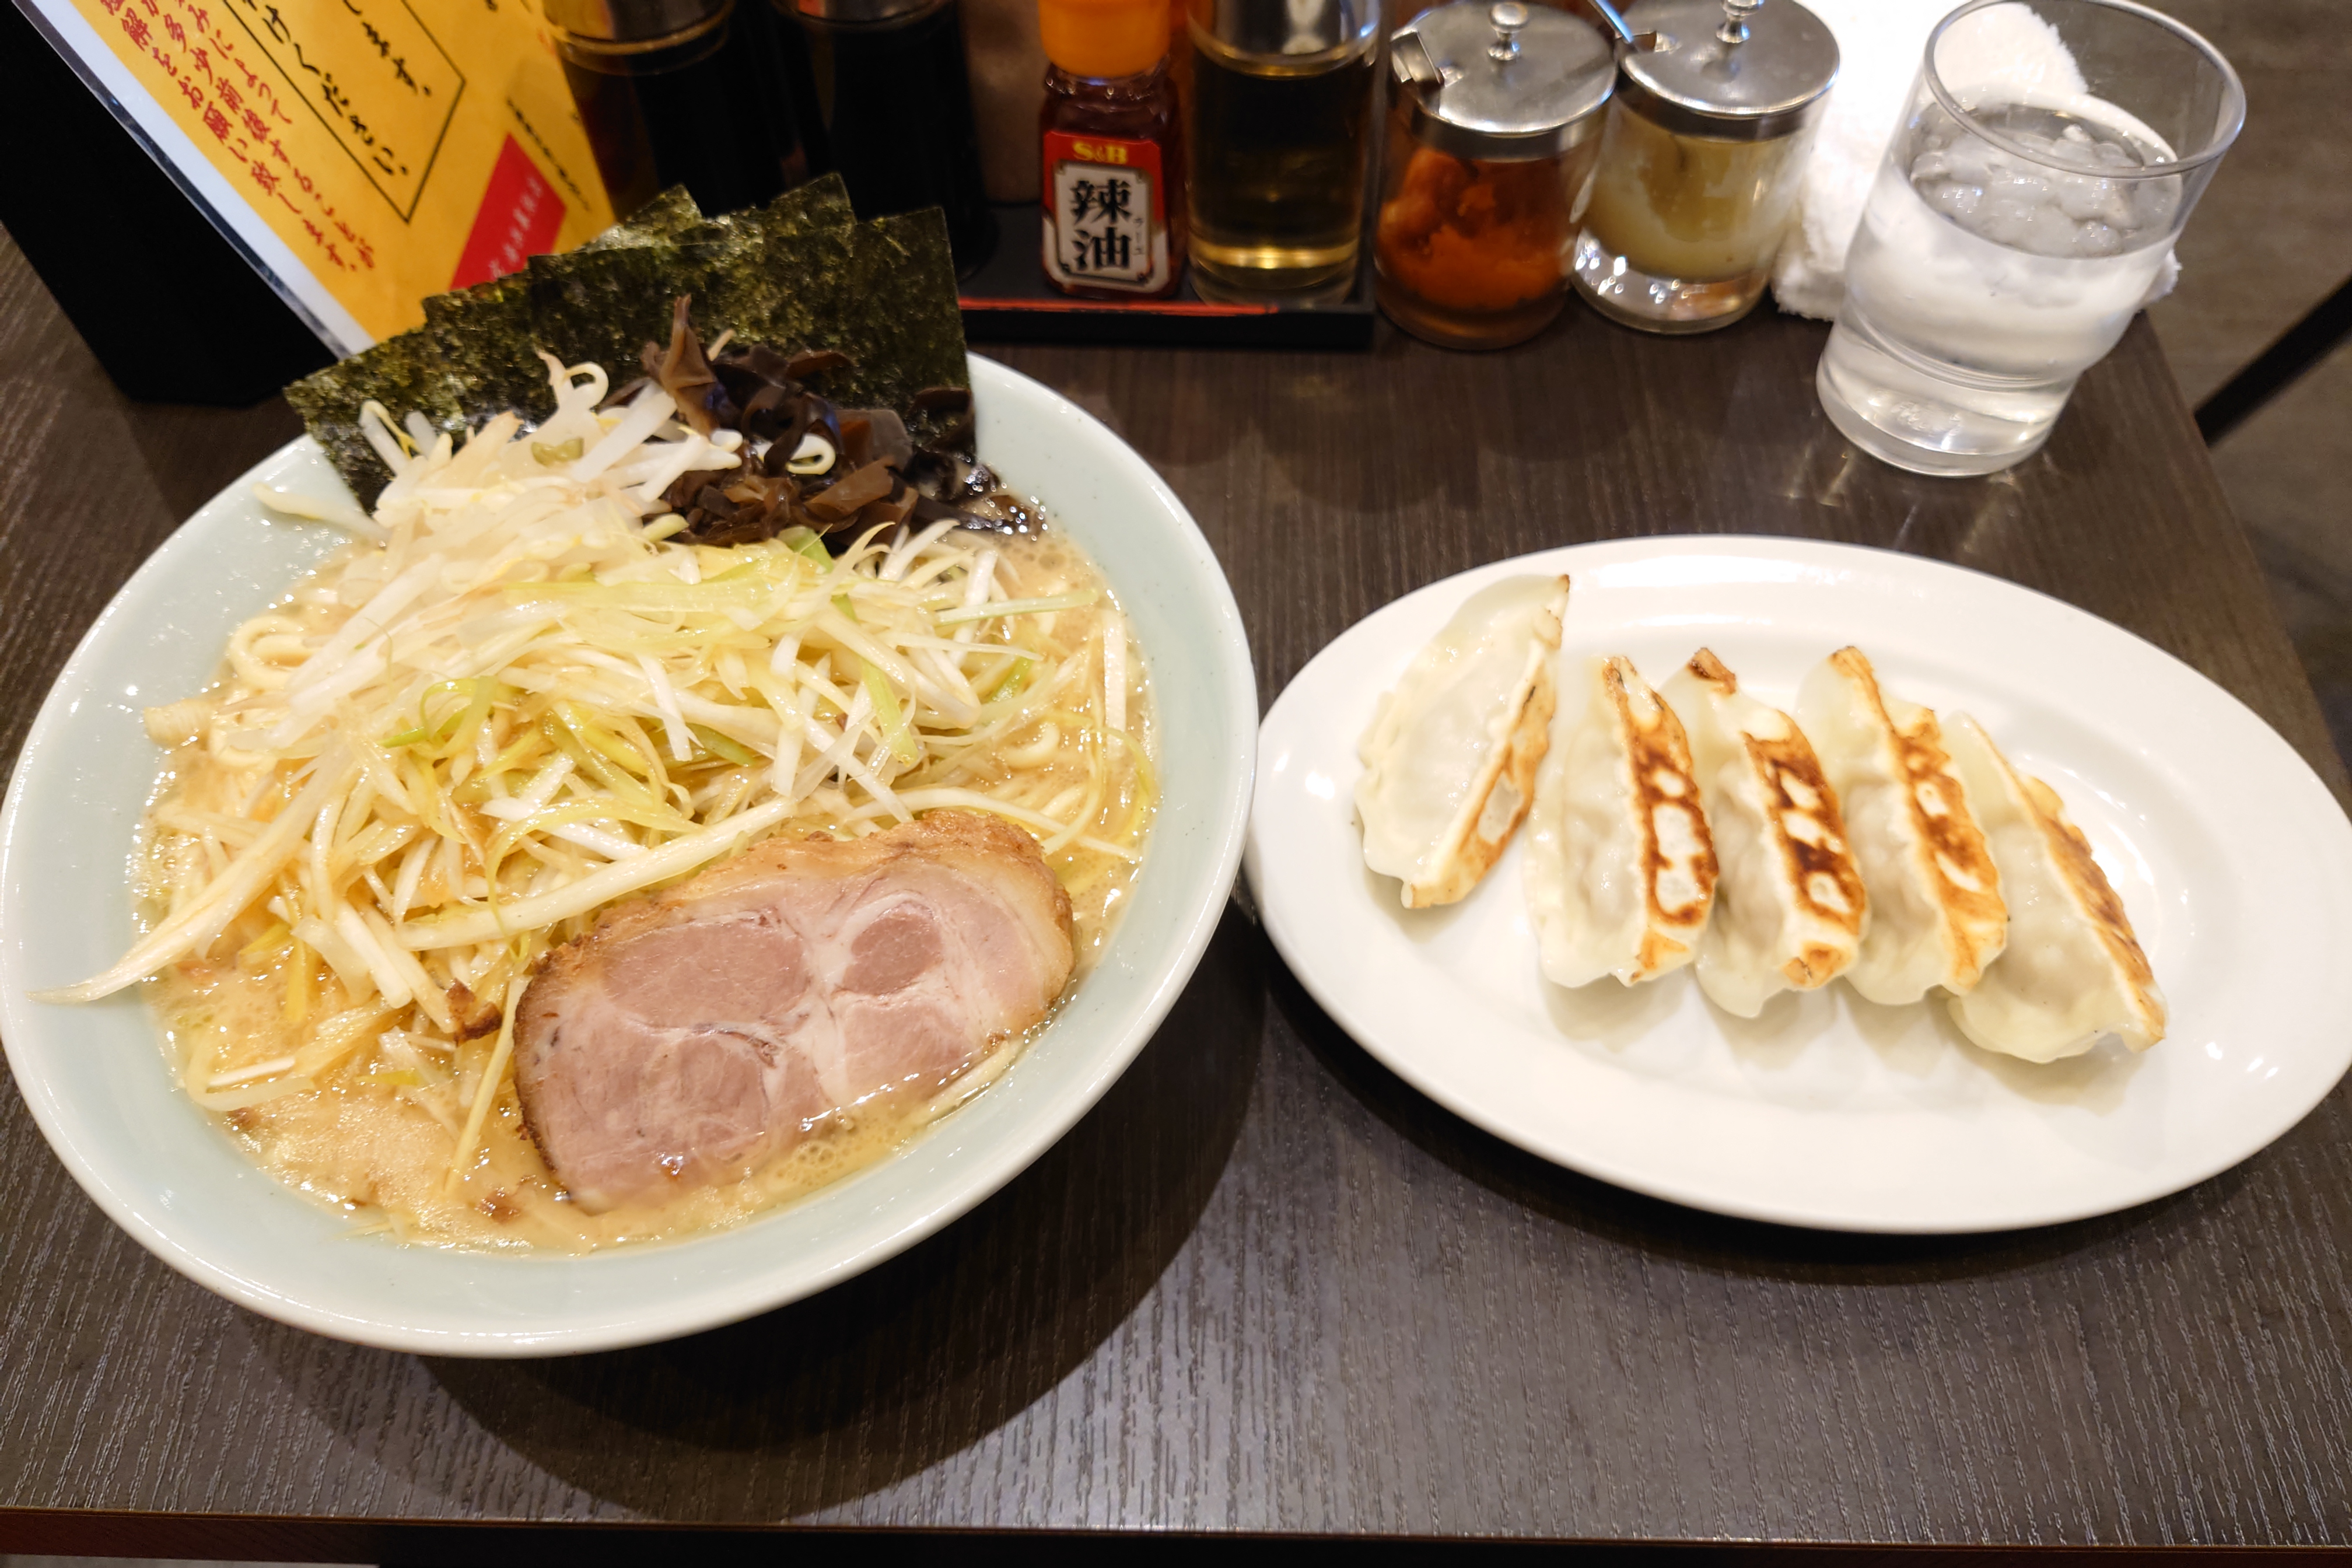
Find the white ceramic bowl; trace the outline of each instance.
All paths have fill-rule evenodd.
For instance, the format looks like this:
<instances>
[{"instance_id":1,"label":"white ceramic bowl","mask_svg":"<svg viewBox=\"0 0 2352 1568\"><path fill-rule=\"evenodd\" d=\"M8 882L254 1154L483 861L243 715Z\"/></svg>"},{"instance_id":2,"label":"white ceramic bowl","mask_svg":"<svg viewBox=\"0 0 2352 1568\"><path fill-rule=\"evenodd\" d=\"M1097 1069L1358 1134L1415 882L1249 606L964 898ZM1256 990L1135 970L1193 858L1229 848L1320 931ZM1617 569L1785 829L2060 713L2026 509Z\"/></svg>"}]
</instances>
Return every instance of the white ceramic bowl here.
<instances>
[{"instance_id":1,"label":"white ceramic bowl","mask_svg":"<svg viewBox=\"0 0 2352 1568\"><path fill-rule=\"evenodd\" d=\"M993 1087L889 1157L813 1195L720 1233L582 1258L447 1251L343 1236L347 1222L268 1176L179 1090L168 1074L150 1013L134 994L79 1009L30 1003L26 990L79 979L109 964L134 936L124 879L128 849L158 762L140 710L194 692L215 666L228 633L339 541L327 527L268 521L248 496L256 479L328 496L344 492L308 437L284 447L196 512L128 583L83 640L37 715L0 813L0 1039L36 1121L78 1182L113 1220L176 1270L259 1313L321 1333L389 1349L445 1355L517 1356L584 1352L657 1341L738 1320L813 1293L894 1255L961 1215L1018 1173L1080 1119L1138 1054L1187 982L1216 926L1235 875L1250 796L1257 713L1248 647L1223 574L1181 504L1139 457L1091 416L1048 389L991 361L971 360L982 455L1085 545L1121 595L1150 669L1164 746L1163 801L1132 900L1103 960L1050 1027Z\"/></svg>"}]
</instances>

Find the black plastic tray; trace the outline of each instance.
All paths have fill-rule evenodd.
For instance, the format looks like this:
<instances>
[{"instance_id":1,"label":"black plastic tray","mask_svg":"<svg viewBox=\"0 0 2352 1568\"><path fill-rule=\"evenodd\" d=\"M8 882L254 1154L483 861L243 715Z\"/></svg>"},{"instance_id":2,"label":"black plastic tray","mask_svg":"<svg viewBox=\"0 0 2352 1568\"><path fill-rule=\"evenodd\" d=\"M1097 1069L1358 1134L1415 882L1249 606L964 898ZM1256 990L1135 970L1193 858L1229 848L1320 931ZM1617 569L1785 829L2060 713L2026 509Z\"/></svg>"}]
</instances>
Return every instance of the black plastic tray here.
<instances>
[{"instance_id":1,"label":"black plastic tray","mask_svg":"<svg viewBox=\"0 0 2352 1568\"><path fill-rule=\"evenodd\" d=\"M999 240L992 258L960 285L965 335L973 342L1045 342L1363 349L1371 345L1376 312L1369 244L1364 248L1354 288L1347 298L1335 303L1294 306L1237 305L1202 300L1188 276L1175 297L1144 300L1084 300L1059 293L1046 284L1040 259L1041 211L1035 204L997 205Z\"/></svg>"}]
</instances>

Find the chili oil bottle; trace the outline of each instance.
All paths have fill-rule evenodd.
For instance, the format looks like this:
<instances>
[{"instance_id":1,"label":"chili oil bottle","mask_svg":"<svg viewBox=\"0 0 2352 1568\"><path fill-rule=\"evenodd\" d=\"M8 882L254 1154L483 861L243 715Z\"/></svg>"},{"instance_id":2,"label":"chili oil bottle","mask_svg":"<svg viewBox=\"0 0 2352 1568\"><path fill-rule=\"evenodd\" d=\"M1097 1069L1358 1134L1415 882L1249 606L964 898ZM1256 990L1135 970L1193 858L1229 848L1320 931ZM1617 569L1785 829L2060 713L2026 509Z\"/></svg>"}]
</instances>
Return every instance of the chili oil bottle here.
<instances>
[{"instance_id":1,"label":"chili oil bottle","mask_svg":"<svg viewBox=\"0 0 2352 1568\"><path fill-rule=\"evenodd\" d=\"M1170 72L1170 24L1167 0L1040 0L1040 30L1048 66L1040 122L1042 138L1042 262L1048 283L1066 293L1092 298L1165 298L1180 288L1184 265L1184 164L1179 98Z\"/></svg>"}]
</instances>

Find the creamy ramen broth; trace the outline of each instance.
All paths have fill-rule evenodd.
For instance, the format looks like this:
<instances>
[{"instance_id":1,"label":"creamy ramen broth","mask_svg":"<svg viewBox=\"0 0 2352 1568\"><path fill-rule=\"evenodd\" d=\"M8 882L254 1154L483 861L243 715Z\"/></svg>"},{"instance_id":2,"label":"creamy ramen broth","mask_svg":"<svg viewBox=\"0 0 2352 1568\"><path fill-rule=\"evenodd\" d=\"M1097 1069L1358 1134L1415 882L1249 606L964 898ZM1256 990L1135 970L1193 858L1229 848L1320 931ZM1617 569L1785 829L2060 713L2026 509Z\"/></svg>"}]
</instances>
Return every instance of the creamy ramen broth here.
<instances>
[{"instance_id":1,"label":"creamy ramen broth","mask_svg":"<svg viewBox=\"0 0 2352 1568\"><path fill-rule=\"evenodd\" d=\"M357 1229L432 1245L582 1250L718 1228L833 1181L877 1159L981 1089L1014 1061L1026 1039L1007 1040L938 1092L889 1089L822 1120L800 1144L732 1183L679 1190L662 1203L585 1214L561 1191L530 1141L509 1069L502 1073L472 1158L453 1173L452 1162L498 1040L494 1033L462 1041L434 1026L418 1007L357 1006L330 967L306 951L267 942L270 915L257 904L205 951L167 967L147 984L173 1071L262 1166L289 1184L349 1213ZM997 540L1000 576L1014 599L1100 590L1097 605L1024 617L1018 637L1076 663L1079 678L1040 691L1000 745L928 760L898 784L951 784L1087 826L1089 837L1139 847L1152 812L1154 732L1141 654L1125 644L1124 621L1099 574L1075 542L1048 527ZM201 735L175 749L160 781L136 862L142 912L155 918L196 862L225 847L187 835L185 824L248 815L252 774L219 760ZM1046 857L1073 905L1076 986L1099 958L1140 863L1075 843ZM284 1078L284 1059L320 1041L327 1019L360 1042L309 1088L264 1099ZM1124 739L1090 716L1072 691L1102 690L1106 624L1120 628L1111 674L1124 673ZM339 619L315 610L315 577L280 605L285 637L318 636ZM839 829L824 816L827 790L778 832ZM455 978L443 953L418 952L436 985ZM548 940L567 940L593 921L568 920ZM847 831L873 831L887 820L850 824Z\"/></svg>"}]
</instances>

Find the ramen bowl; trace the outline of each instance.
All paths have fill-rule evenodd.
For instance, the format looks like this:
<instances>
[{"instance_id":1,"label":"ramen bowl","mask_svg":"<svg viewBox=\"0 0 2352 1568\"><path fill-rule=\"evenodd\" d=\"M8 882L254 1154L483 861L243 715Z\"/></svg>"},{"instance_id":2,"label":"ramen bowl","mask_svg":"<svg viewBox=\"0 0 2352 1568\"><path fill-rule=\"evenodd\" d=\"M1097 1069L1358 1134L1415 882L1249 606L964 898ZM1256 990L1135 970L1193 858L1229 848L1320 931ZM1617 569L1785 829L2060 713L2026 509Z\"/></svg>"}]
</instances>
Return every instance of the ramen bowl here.
<instances>
[{"instance_id":1,"label":"ramen bowl","mask_svg":"<svg viewBox=\"0 0 2352 1568\"><path fill-rule=\"evenodd\" d=\"M1049 389L992 361L971 360L982 456L1087 549L1120 597L1149 673L1164 748L1161 802L1130 901L1097 965L1000 1079L887 1156L816 1192L721 1231L586 1255L443 1249L351 1234L351 1220L265 1173L173 1080L152 1012L134 992L80 1007L35 1004L26 993L102 971L134 940L127 861L160 758L142 724L142 708L192 694L210 679L227 635L344 540L330 527L274 519L250 497L257 481L331 499L348 493L309 437L290 442L195 512L123 586L69 660L36 719L0 811L0 1034L18 1089L59 1160L108 1216L175 1270L266 1317L346 1341L425 1354L511 1357L587 1352L649 1342L736 1321L802 1298L870 1268L950 1223L1019 1173L1081 1118L1141 1050L1192 975L1222 914L1238 864L1251 788L1257 715L1248 647L1223 572L1182 505L1143 459L1098 422Z\"/></svg>"}]
</instances>

